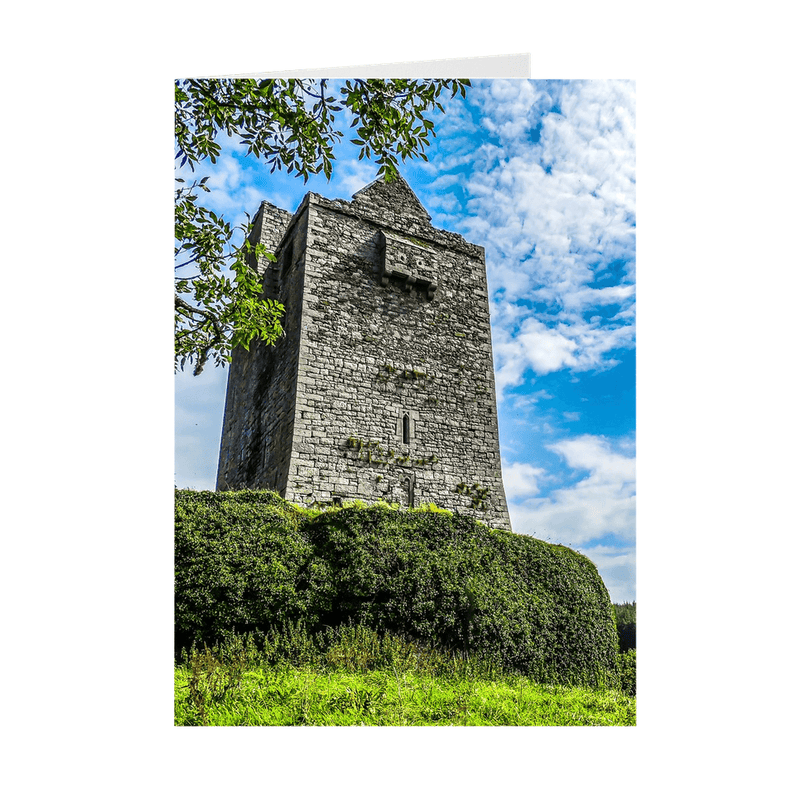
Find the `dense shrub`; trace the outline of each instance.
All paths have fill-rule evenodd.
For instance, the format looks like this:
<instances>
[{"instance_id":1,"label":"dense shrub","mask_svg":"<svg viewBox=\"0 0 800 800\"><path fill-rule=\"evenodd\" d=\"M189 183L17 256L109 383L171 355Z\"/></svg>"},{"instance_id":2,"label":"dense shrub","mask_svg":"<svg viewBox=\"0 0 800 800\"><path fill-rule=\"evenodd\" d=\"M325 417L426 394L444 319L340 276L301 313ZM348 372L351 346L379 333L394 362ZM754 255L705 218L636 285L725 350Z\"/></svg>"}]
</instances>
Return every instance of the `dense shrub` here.
<instances>
[{"instance_id":1,"label":"dense shrub","mask_svg":"<svg viewBox=\"0 0 800 800\"><path fill-rule=\"evenodd\" d=\"M262 631L297 621L316 632L354 622L382 634L393 633L443 649L484 655L504 666L542 680L595 683L616 670L617 641L612 608L605 588L592 562L571 550L528 537L491 529L468 517L430 512L409 513L385 507L347 508L315 514L298 509L273 494L262 492L198 493L179 490L176 497L176 643L210 642L231 632Z\"/></svg>"},{"instance_id":2,"label":"dense shrub","mask_svg":"<svg viewBox=\"0 0 800 800\"><path fill-rule=\"evenodd\" d=\"M176 494L175 519L175 548L176 590L175 607L176 649L218 640L233 632L264 631L283 622L304 619L314 623L314 609L309 607L309 588L313 583L313 554L311 546L299 531L299 523L306 518L277 495L254 492L223 493L180 491Z\"/></svg>"},{"instance_id":3,"label":"dense shrub","mask_svg":"<svg viewBox=\"0 0 800 800\"><path fill-rule=\"evenodd\" d=\"M618 655L618 670L620 685L620 689L631 696L636 696L636 650L632 649Z\"/></svg>"}]
</instances>

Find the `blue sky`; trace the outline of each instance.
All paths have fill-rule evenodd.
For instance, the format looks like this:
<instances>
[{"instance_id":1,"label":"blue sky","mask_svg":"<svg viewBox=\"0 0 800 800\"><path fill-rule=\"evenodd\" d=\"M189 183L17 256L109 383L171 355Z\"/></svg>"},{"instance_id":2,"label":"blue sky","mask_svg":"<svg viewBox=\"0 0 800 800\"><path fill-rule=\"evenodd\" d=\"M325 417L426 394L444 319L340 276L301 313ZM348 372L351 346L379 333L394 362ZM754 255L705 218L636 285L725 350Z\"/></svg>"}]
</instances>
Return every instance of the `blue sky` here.
<instances>
[{"instance_id":1,"label":"blue sky","mask_svg":"<svg viewBox=\"0 0 800 800\"><path fill-rule=\"evenodd\" d=\"M635 600L635 114L633 81L475 81L466 98L445 103L447 114L435 116L437 135L428 151L430 162L412 161L400 166L403 175L428 211L435 226L455 231L486 248L504 481L514 530L573 547L595 561L615 603ZM309 182L269 170L229 140L217 165L203 164L197 174L210 176L207 204L233 221L255 212L262 198L293 212L307 191L346 199L375 178L375 164L357 161L355 145L338 146L332 181L312 177ZM214 488L227 370L208 368L199 378L182 372L176 376L175 482L179 487ZM339 128L347 133L348 119Z\"/></svg>"}]
</instances>

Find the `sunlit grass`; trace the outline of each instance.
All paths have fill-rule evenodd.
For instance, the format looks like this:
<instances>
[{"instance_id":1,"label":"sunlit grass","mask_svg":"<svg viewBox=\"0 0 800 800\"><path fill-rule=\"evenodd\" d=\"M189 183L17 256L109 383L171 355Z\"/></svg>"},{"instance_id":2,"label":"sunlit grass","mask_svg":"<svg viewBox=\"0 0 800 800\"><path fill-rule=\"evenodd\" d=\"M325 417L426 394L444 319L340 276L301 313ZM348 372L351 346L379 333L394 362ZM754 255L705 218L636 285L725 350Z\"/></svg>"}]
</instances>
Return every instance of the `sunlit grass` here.
<instances>
[{"instance_id":1,"label":"sunlit grass","mask_svg":"<svg viewBox=\"0 0 800 800\"><path fill-rule=\"evenodd\" d=\"M360 674L315 672L307 669L284 670L265 668L245 672L239 684L207 702L202 712L190 700L188 668L178 668L175 677L175 725L240 726L244 725L391 726L425 726L429 725L462 726L610 726L635 725L636 700L617 691L537 685L523 678L496 681L435 678L406 673L396 676L384 670Z\"/></svg>"},{"instance_id":2,"label":"sunlit grass","mask_svg":"<svg viewBox=\"0 0 800 800\"><path fill-rule=\"evenodd\" d=\"M539 684L523 676L496 674L490 664L421 650L392 636L380 638L363 628L338 630L335 641L325 650L297 647L297 631L276 637L264 651L238 641L228 648L206 649L189 654L175 669L175 724L219 726L361 726L630 726L636 723L636 699L616 689L596 689Z\"/></svg>"}]
</instances>

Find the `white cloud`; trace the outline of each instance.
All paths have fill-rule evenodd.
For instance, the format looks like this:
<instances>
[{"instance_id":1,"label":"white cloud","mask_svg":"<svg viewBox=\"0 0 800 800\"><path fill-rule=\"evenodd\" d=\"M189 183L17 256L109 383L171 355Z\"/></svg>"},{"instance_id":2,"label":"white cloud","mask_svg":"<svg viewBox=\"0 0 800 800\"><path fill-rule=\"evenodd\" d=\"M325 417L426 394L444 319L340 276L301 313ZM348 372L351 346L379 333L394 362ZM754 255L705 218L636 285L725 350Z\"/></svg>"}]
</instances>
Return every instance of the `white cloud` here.
<instances>
[{"instance_id":1,"label":"white cloud","mask_svg":"<svg viewBox=\"0 0 800 800\"><path fill-rule=\"evenodd\" d=\"M207 186L215 195L215 200L217 200L217 193L222 193L227 195L240 189L242 176L242 170L237 159L231 156L223 155L217 162L213 171L211 171Z\"/></svg>"},{"instance_id":2,"label":"white cloud","mask_svg":"<svg viewBox=\"0 0 800 800\"><path fill-rule=\"evenodd\" d=\"M571 469L590 473L572 485L555 490L547 497L534 497L509 505L513 529L520 533L526 533L576 547L611 534L621 541L633 543L635 536L635 457L619 451L627 449L618 444L614 447L609 439L588 434L549 445L549 449L560 455ZM538 483L542 483L546 476L537 474ZM521 465L515 465L517 472L522 475Z\"/></svg>"},{"instance_id":3,"label":"white cloud","mask_svg":"<svg viewBox=\"0 0 800 800\"><path fill-rule=\"evenodd\" d=\"M608 361L609 350L633 347L633 283L635 248L635 168L633 83L620 81L543 82L495 81L474 87L472 96L481 114L482 126L495 137L470 153L472 172L463 185L469 198L466 219L459 225L465 236L486 246L490 288L504 292L494 324L499 389L519 384L526 369L542 374L563 369L601 369L614 364ZM547 320L521 300L547 304ZM616 286L594 286L596 278L618 275ZM604 314L591 313L599 306L607 307Z\"/></svg>"},{"instance_id":4,"label":"white cloud","mask_svg":"<svg viewBox=\"0 0 800 800\"><path fill-rule=\"evenodd\" d=\"M494 345L494 353L500 365L497 371L498 390L502 391L505 387L519 384L525 371L530 368L540 375L565 368L579 365L575 355L577 343L557 330L549 328L533 317L528 317L514 336L506 334Z\"/></svg>"},{"instance_id":5,"label":"white cloud","mask_svg":"<svg viewBox=\"0 0 800 800\"><path fill-rule=\"evenodd\" d=\"M428 202L426 206L429 212L437 208L449 213L456 211L459 207L459 200L452 194L436 194Z\"/></svg>"},{"instance_id":6,"label":"white cloud","mask_svg":"<svg viewBox=\"0 0 800 800\"><path fill-rule=\"evenodd\" d=\"M355 193L376 179L376 170L375 165L367 161L357 161L349 160L336 163L334 173L338 184L348 196L341 199L349 199Z\"/></svg>"},{"instance_id":7,"label":"white cloud","mask_svg":"<svg viewBox=\"0 0 800 800\"><path fill-rule=\"evenodd\" d=\"M426 187L428 191L437 192L450 187L458 183L459 181L459 176L454 174L444 174L437 178Z\"/></svg>"},{"instance_id":8,"label":"white cloud","mask_svg":"<svg viewBox=\"0 0 800 800\"><path fill-rule=\"evenodd\" d=\"M511 462L503 465L503 483L507 499L538 494L538 481L545 473L545 469L534 467L529 464Z\"/></svg>"},{"instance_id":9,"label":"white cloud","mask_svg":"<svg viewBox=\"0 0 800 800\"><path fill-rule=\"evenodd\" d=\"M598 569L609 592L611 601L615 603L629 602L636 598L635 584L636 580L636 559L634 547L613 547L605 545L600 545L595 547L581 548L580 552L591 560Z\"/></svg>"},{"instance_id":10,"label":"white cloud","mask_svg":"<svg viewBox=\"0 0 800 800\"><path fill-rule=\"evenodd\" d=\"M208 159L197 166L195 173L186 174L186 166L178 173L188 182L207 175L206 185L210 193L199 192L198 203L210 208L219 214L223 214L229 222L235 224L242 221L244 212L254 214L263 199L263 189L255 185L254 180L257 174L253 169L244 169L238 159L224 151L222 156L213 165Z\"/></svg>"},{"instance_id":11,"label":"white cloud","mask_svg":"<svg viewBox=\"0 0 800 800\"><path fill-rule=\"evenodd\" d=\"M538 375L543 375L565 369L580 371L605 369L618 363L607 357L607 352L633 346L634 329L632 324L613 328L605 327L609 321L602 317L594 317L588 321L573 316L551 327L532 316L523 319L514 331L500 312L493 326L493 351L495 359L497 392L502 393L505 389L521 384L528 369Z\"/></svg>"}]
</instances>

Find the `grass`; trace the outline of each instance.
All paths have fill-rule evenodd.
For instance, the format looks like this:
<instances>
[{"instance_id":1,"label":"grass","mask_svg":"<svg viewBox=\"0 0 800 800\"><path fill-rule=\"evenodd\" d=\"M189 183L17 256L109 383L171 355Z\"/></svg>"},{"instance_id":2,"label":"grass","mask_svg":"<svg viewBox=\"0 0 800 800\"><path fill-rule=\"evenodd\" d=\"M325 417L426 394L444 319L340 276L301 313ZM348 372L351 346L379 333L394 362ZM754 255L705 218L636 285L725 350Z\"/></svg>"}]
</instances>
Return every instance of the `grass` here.
<instances>
[{"instance_id":1,"label":"grass","mask_svg":"<svg viewBox=\"0 0 800 800\"><path fill-rule=\"evenodd\" d=\"M458 655L437 653L389 635L382 637L366 629L351 626L314 639L296 628L266 638L258 648L252 638L238 638L218 647L191 651L175 667L175 724L179 726L290 726L301 725L324 726L489 726L628 726L636 724L636 699L616 689L603 690L538 684L523 676L502 674L490 663Z\"/></svg>"},{"instance_id":2,"label":"grass","mask_svg":"<svg viewBox=\"0 0 800 800\"><path fill-rule=\"evenodd\" d=\"M244 726L287 726L304 725L327 726L425 726L429 725L466 726L616 726L635 725L636 700L617 691L538 685L523 678L499 680L451 680L407 673L394 675L383 669L357 674L343 672L320 673L310 669L259 669L245 672L237 683L197 704L190 697L188 668L178 668L175 674L175 725Z\"/></svg>"}]
</instances>

